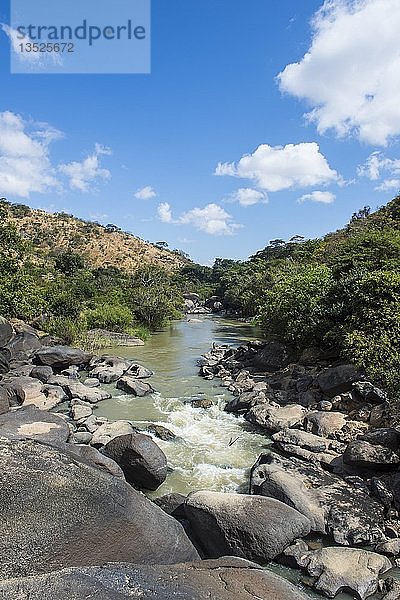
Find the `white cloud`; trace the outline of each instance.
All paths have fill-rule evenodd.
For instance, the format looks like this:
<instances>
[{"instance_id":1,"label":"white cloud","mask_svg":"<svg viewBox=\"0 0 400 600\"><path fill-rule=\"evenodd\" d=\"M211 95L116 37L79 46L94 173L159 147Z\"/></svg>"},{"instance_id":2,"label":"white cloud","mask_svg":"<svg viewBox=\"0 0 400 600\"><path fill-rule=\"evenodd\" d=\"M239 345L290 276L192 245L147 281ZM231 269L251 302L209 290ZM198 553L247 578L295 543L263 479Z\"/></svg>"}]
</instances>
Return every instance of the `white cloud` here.
<instances>
[{"instance_id":1,"label":"white cloud","mask_svg":"<svg viewBox=\"0 0 400 600\"><path fill-rule=\"evenodd\" d=\"M364 176L373 181L377 181L380 179L385 178L380 184L375 187L375 190L384 192L396 189L400 189L400 159L392 159L388 158L382 153L377 151L372 153L367 159L365 163L359 166L357 170L359 176Z\"/></svg>"},{"instance_id":2,"label":"white cloud","mask_svg":"<svg viewBox=\"0 0 400 600\"><path fill-rule=\"evenodd\" d=\"M236 163L219 163L216 170L215 175L226 175L249 179L255 181L260 188L269 192L274 192L299 187L306 187L324 184L334 181L341 181L336 171L331 169L325 157L321 154L317 143L311 142L272 147L266 144L260 145L253 154L245 155Z\"/></svg>"},{"instance_id":3,"label":"white cloud","mask_svg":"<svg viewBox=\"0 0 400 600\"><path fill-rule=\"evenodd\" d=\"M298 63L289 64L278 76L280 89L309 102L313 108L306 116L310 121L316 122L320 134L332 128L340 137L354 132L363 141L371 144L386 145L390 137L400 134L400 52L399 41L400 19L400 4L398 0L326 0L323 6L315 15L313 21L313 38L310 48Z\"/></svg>"},{"instance_id":4,"label":"white cloud","mask_svg":"<svg viewBox=\"0 0 400 600\"><path fill-rule=\"evenodd\" d=\"M250 188L240 188L234 193L230 197L233 201L237 201L240 205L245 206L250 206L259 203L268 203L268 198L266 193Z\"/></svg>"},{"instance_id":5,"label":"white cloud","mask_svg":"<svg viewBox=\"0 0 400 600\"><path fill-rule=\"evenodd\" d=\"M20 38L17 30L4 23L0 23L0 29L6 34L10 41L10 50L19 62L38 67L44 67L49 63L61 65L63 63L61 53L51 52L31 52L21 51L21 42L28 43L26 42L32 43L36 42L30 38L26 34L23 40Z\"/></svg>"},{"instance_id":6,"label":"white cloud","mask_svg":"<svg viewBox=\"0 0 400 600\"><path fill-rule=\"evenodd\" d=\"M33 124L26 121L19 115L7 111L0 113L0 194L26 198L33 192L44 192L60 187L60 183L57 179L49 158L49 146L50 142L63 136L60 132L46 124Z\"/></svg>"},{"instance_id":7,"label":"white cloud","mask_svg":"<svg viewBox=\"0 0 400 600\"><path fill-rule=\"evenodd\" d=\"M165 202L160 204L159 205L157 211L160 220L165 223L172 223L173 221L171 208L169 203Z\"/></svg>"},{"instance_id":8,"label":"white cloud","mask_svg":"<svg viewBox=\"0 0 400 600\"><path fill-rule=\"evenodd\" d=\"M157 195L153 188L150 186L147 186L140 188L134 194L135 198L142 200L149 200L155 198Z\"/></svg>"},{"instance_id":9,"label":"white cloud","mask_svg":"<svg viewBox=\"0 0 400 600\"><path fill-rule=\"evenodd\" d=\"M71 189L76 189L84 192L88 192L92 190L92 186L98 179L107 180L111 178L111 174L109 170L102 168L100 162L100 157L103 155L111 155L111 149L105 146L99 144L95 144L95 149L93 153L80 162L74 162L59 165L59 171L68 177Z\"/></svg>"},{"instance_id":10,"label":"white cloud","mask_svg":"<svg viewBox=\"0 0 400 600\"><path fill-rule=\"evenodd\" d=\"M218 205L213 203L207 205L203 208L195 208L187 212L180 217L179 222L185 224L192 224L195 228L208 234L217 235L232 235L241 225L234 223L232 216L221 207Z\"/></svg>"},{"instance_id":11,"label":"white cloud","mask_svg":"<svg viewBox=\"0 0 400 600\"><path fill-rule=\"evenodd\" d=\"M335 194L328 191L314 191L304 195L299 198L299 202L309 201L322 203L329 204L334 202L336 198Z\"/></svg>"}]
</instances>

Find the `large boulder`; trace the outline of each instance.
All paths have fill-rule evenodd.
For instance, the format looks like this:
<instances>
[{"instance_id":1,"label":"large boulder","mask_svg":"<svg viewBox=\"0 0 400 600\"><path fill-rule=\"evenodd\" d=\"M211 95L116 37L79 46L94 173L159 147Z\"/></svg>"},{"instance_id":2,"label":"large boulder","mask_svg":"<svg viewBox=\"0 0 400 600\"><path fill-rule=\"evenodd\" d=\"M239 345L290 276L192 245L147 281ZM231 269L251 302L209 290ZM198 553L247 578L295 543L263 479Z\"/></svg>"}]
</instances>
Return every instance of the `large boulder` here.
<instances>
[{"instance_id":1,"label":"large boulder","mask_svg":"<svg viewBox=\"0 0 400 600\"><path fill-rule=\"evenodd\" d=\"M380 428L368 432L358 438L368 442L371 444L376 444L392 450L396 452L400 450L400 430L393 428Z\"/></svg>"},{"instance_id":2,"label":"large boulder","mask_svg":"<svg viewBox=\"0 0 400 600\"><path fill-rule=\"evenodd\" d=\"M368 489L361 489L348 483L338 476L323 469L319 465L292 457L287 458L271 453L261 455L252 471L250 488L252 493L277 499L296 509L310 520L312 530L332 536L337 543L344 545L364 544L369 545L384 541L384 506L369 496Z\"/></svg>"},{"instance_id":3,"label":"large boulder","mask_svg":"<svg viewBox=\"0 0 400 600\"><path fill-rule=\"evenodd\" d=\"M82 366L89 363L93 355L89 353L73 347L59 345L55 346L47 346L43 347L34 354L34 364L50 366L59 369L67 368L72 365Z\"/></svg>"},{"instance_id":4,"label":"large boulder","mask_svg":"<svg viewBox=\"0 0 400 600\"><path fill-rule=\"evenodd\" d=\"M313 585L315 589L333 599L342 589L354 591L363 600L377 591L380 576L392 568L390 560L378 554L361 549L328 547L309 553L306 566L309 575L317 578Z\"/></svg>"},{"instance_id":5,"label":"large boulder","mask_svg":"<svg viewBox=\"0 0 400 600\"><path fill-rule=\"evenodd\" d=\"M3 600L56 600L60 598L67 600L80 600L84 598L97 598L103 600L156 600L204 600L205 598L223 600L248 600L252 598L280 600L307 600L307 596L298 588L281 577L271 572L259 568L254 564L241 559L228 557L222 559L172 565L147 565L111 564L100 567L86 567L65 569L46 575L39 575L23 579L0 582L0 594Z\"/></svg>"},{"instance_id":6,"label":"large boulder","mask_svg":"<svg viewBox=\"0 0 400 600\"><path fill-rule=\"evenodd\" d=\"M42 347L42 343L36 334L27 332L22 332L17 334L8 342L6 346L9 350L11 354L12 359L15 360L25 359L32 356L36 351Z\"/></svg>"},{"instance_id":7,"label":"large boulder","mask_svg":"<svg viewBox=\"0 0 400 600\"><path fill-rule=\"evenodd\" d=\"M269 431L276 432L286 428L295 427L301 425L306 415L307 411L303 406L296 404L289 404L285 406L280 406L274 403L264 403L253 406L245 416L245 419L252 423L262 427Z\"/></svg>"},{"instance_id":8,"label":"large boulder","mask_svg":"<svg viewBox=\"0 0 400 600\"><path fill-rule=\"evenodd\" d=\"M57 446L66 442L70 434L70 431L67 423L61 416L40 410L33 406L26 406L13 411L0 415L0 436L6 437L12 439L32 439L41 442Z\"/></svg>"},{"instance_id":9,"label":"large boulder","mask_svg":"<svg viewBox=\"0 0 400 600\"><path fill-rule=\"evenodd\" d=\"M316 381L319 387L324 394L329 397L332 397L343 392L351 391L352 384L362 379L360 372L353 364L346 364L345 365L341 365L330 367L321 372Z\"/></svg>"},{"instance_id":10,"label":"large boulder","mask_svg":"<svg viewBox=\"0 0 400 600\"><path fill-rule=\"evenodd\" d=\"M361 468L375 471L392 469L397 468L400 464L400 455L389 448L376 444L372 444L364 440L355 440L349 443L343 455L343 462L348 465Z\"/></svg>"},{"instance_id":11,"label":"large boulder","mask_svg":"<svg viewBox=\"0 0 400 600\"><path fill-rule=\"evenodd\" d=\"M153 440L148 436L138 433L126 435L116 437L106 444L102 451L122 468L126 479L132 486L151 490L155 490L165 481L167 474L167 460L165 455Z\"/></svg>"},{"instance_id":12,"label":"large boulder","mask_svg":"<svg viewBox=\"0 0 400 600\"><path fill-rule=\"evenodd\" d=\"M31 440L11 441L0 439L0 459L2 478L0 490L0 577L7 578L46 573L65 567L98 565L109 561L154 564L167 564L196 560L198 555L179 523L122 480L89 465L73 455Z\"/></svg>"},{"instance_id":13,"label":"large boulder","mask_svg":"<svg viewBox=\"0 0 400 600\"><path fill-rule=\"evenodd\" d=\"M92 359L90 365L93 367L90 372L90 376L98 379L102 383L111 383L117 381L125 372L129 368L131 361L117 357L106 355Z\"/></svg>"},{"instance_id":14,"label":"large boulder","mask_svg":"<svg viewBox=\"0 0 400 600\"><path fill-rule=\"evenodd\" d=\"M6 348L0 348L0 374L2 374L7 373L10 369L11 352Z\"/></svg>"},{"instance_id":15,"label":"large boulder","mask_svg":"<svg viewBox=\"0 0 400 600\"><path fill-rule=\"evenodd\" d=\"M131 376L124 376L118 380L116 385L117 389L124 391L125 393L140 397L145 397L143 396L149 395L155 392L151 385L135 378Z\"/></svg>"},{"instance_id":16,"label":"large boulder","mask_svg":"<svg viewBox=\"0 0 400 600\"><path fill-rule=\"evenodd\" d=\"M310 531L310 521L296 510L276 500L261 497L229 493L202 491L189 495L185 504L185 512L194 533L209 558L216 558L225 555L233 555L263 563L267 562L278 555L298 537L307 535Z\"/></svg>"},{"instance_id":17,"label":"large boulder","mask_svg":"<svg viewBox=\"0 0 400 600\"><path fill-rule=\"evenodd\" d=\"M1 348L7 345L11 340L14 334L14 331L12 325L5 318L0 316L0 346Z\"/></svg>"},{"instance_id":18,"label":"large boulder","mask_svg":"<svg viewBox=\"0 0 400 600\"><path fill-rule=\"evenodd\" d=\"M70 399L77 399L95 404L106 399L110 399L112 396L109 392L102 389L86 386L79 381L63 375L54 375L48 379L48 385L56 385L62 387Z\"/></svg>"},{"instance_id":19,"label":"large boulder","mask_svg":"<svg viewBox=\"0 0 400 600\"><path fill-rule=\"evenodd\" d=\"M254 356L254 365L261 370L268 372L275 372L289 365L292 360L293 356L292 350L282 343L277 341L268 341Z\"/></svg>"},{"instance_id":20,"label":"large boulder","mask_svg":"<svg viewBox=\"0 0 400 600\"><path fill-rule=\"evenodd\" d=\"M0 415L5 413L8 412L10 405L9 400L9 396L6 390L2 387L0 387Z\"/></svg>"}]
</instances>

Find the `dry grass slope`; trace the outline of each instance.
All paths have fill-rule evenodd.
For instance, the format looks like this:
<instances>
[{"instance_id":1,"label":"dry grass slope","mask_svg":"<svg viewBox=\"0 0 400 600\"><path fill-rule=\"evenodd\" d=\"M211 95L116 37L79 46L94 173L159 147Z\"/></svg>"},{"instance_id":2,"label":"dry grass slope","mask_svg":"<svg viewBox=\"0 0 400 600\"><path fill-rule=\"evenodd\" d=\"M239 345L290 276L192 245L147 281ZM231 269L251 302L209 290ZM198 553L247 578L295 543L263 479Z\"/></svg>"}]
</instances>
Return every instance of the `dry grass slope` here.
<instances>
[{"instance_id":1,"label":"dry grass slope","mask_svg":"<svg viewBox=\"0 0 400 600\"><path fill-rule=\"evenodd\" d=\"M41 255L54 254L67 250L81 254L92 267L114 266L127 271L133 271L139 267L146 265L157 265L171 271L187 264L188 260L176 252L160 248L133 235L122 231L112 231L99 224L85 221L63 213L50 214L42 210L30 209L22 205L9 205L8 210L10 220L14 223L23 237L31 242Z\"/></svg>"}]
</instances>

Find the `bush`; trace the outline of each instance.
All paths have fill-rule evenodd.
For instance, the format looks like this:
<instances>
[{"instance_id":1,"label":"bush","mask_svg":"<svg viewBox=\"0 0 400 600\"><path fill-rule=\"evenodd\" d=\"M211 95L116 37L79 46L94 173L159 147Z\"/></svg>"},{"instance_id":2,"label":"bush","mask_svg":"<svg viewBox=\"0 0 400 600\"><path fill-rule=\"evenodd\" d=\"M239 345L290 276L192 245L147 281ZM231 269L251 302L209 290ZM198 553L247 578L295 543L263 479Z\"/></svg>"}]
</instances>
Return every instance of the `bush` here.
<instances>
[{"instance_id":1,"label":"bush","mask_svg":"<svg viewBox=\"0 0 400 600\"><path fill-rule=\"evenodd\" d=\"M132 323L132 313L126 306L114 304L102 304L90 309L86 309L83 313L83 319L84 317L88 329L104 329L116 332L124 332Z\"/></svg>"}]
</instances>

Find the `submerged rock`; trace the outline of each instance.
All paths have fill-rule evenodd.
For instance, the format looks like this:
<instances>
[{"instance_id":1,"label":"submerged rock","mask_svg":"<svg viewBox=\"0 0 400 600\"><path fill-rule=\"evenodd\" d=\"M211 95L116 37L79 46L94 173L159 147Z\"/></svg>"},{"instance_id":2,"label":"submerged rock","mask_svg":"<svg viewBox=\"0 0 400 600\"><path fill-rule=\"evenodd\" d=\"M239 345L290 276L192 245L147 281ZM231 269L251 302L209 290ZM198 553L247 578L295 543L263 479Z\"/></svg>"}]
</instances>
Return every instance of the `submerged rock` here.
<instances>
[{"instance_id":1,"label":"submerged rock","mask_svg":"<svg viewBox=\"0 0 400 600\"><path fill-rule=\"evenodd\" d=\"M201 491L189 495L185 504L185 513L195 535L204 549L207 557L214 558L229 554L264 563L279 555L297 537L307 535L310 531L310 521L296 510L279 501L259 496Z\"/></svg>"},{"instance_id":2,"label":"submerged rock","mask_svg":"<svg viewBox=\"0 0 400 600\"><path fill-rule=\"evenodd\" d=\"M132 486L151 490L155 490L165 481L167 474L167 460L165 455L153 440L148 436L138 433L134 433L127 435L119 436L114 438L106 444L102 450L104 454L116 462L123 470L126 479Z\"/></svg>"},{"instance_id":3,"label":"submerged rock","mask_svg":"<svg viewBox=\"0 0 400 600\"><path fill-rule=\"evenodd\" d=\"M0 461L2 476L0 491L0 578L10 578L45 573L71 566L83 566L103 564L108 561L117 561L153 564L166 564L196 560L198 555L179 523L130 486L124 481L87 464L74 455L30 440L14 441L0 439Z\"/></svg>"},{"instance_id":4,"label":"submerged rock","mask_svg":"<svg viewBox=\"0 0 400 600\"><path fill-rule=\"evenodd\" d=\"M286 580L247 561L230 557L222 559L188 563L169 566L151 565L111 564L100 567L86 567L65 569L46 575L37 576L18 580L0 581L0 593L3 600L56 600L60 598L67 600L74 600L86 598L98 598L102 600L121 600L125 599L156 600L202 600L206 598L222 600L246 600L258 598L265 600L307 600L306 596L297 588Z\"/></svg>"}]
</instances>

